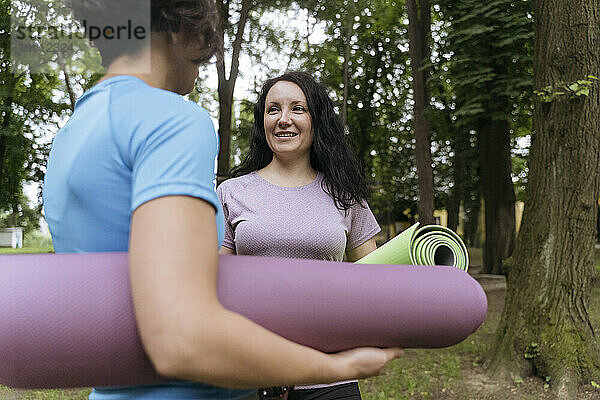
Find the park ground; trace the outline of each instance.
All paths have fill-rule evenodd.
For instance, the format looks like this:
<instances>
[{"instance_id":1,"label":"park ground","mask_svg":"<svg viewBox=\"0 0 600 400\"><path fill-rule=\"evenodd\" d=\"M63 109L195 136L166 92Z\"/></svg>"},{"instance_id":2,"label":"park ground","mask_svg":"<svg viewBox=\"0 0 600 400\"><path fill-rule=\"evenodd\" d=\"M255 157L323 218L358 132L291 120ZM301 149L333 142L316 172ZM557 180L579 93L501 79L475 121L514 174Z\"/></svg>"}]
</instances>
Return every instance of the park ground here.
<instances>
[{"instance_id":1,"label":"park ground","mask_svg":"<svg viewBox=\"0 0 600 400\"><path fill-rule=\"evenodd\" d=\"M516 376L513 382L503 382L486 375L484 367L489 348L492 344L504 302L506 287L502 277L482 277L478 274L481 264L481 249L470 249L471 263L470 273L480 280L488 298L488 313L485 321L478 331L458 345L443 349L406 349L403 357L391 363L381 376L361 381L360 385L364 400L440 399L449 400L505 400L509 399L530 400L551 400L555 398L550 387L551 383L539 378ZM0 400L86 400L91 389L29 391L15 390L0 386ZM597 277L594 281L589 309L592 323L596 331L600 333L600 249L596 249L596 265ZM580 388L577 398L581 400L600 399L600 382L593 382ZM50 252L51 247L42 245L35 248L23 249L29 252ZM14 250L0 249L0 253L15 252Z\"/></svg>"}]
</instances>

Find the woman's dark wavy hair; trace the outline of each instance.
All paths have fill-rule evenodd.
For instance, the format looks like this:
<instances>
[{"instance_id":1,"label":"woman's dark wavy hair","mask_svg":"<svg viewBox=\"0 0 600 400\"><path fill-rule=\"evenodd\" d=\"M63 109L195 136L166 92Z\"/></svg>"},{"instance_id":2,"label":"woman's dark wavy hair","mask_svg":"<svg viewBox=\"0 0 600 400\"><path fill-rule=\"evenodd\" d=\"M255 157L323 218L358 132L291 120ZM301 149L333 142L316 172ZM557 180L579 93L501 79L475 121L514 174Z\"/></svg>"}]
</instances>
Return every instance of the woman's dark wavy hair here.
<instances>
[{"instance_id":1,"label":"woman's dark wavy hair","mask_svg":"<svg viewBox=\"0 0 600 400\"><path fill-rule=\"evenodd\" d=\"M313 76L305 72L289 71L278 77L267 80L262 88L257 102L254 107L254 124L251 133L249 152L241 164L230 171L230 177L237 177L264 168L272 161L273 153L266 140L264 124L264 116L266 97L270 89L279 81L288 81L297 84L302 90L307 99L308 107L312 120L312 126L314 133L314 137L310 153L310 161L312 168L324 175L322 186L324 191L331 195L337 208L341 210L347 210L356 203L364 204L367 199L368 191L365 177L360 166L358 158L348 142L341 120L334 110L334 106L324 86L317 82Z\"/></svg>"},{"instance_id":2,"label":"woman's dark wavy hair","mask_svg":"<svg viewBox=\"0 0 600 400\"><path fill-rule=\"evenodd\" d=\"M152 32L178 33L183 32L189 43L201 45L202 51L197 61L199 64L208 62L214 54L221 58L222 39L218 32L220 17L215 0L150 0L150 28ZM75 18L81 21L86 20L116 21L123 9L118 5L123 1L130 3L139 3L140 12L147 7L147 0L70 0L68 4L73 11ZM123 47L114 46L110 41L100 41L95 42L102 56L102 65L107 66L120 56L126 54L134 54L141 49L141 41L132 41ZM136 9L137 5L133 7L129 4L130 9Z\"/></svg>"}]
</instances>

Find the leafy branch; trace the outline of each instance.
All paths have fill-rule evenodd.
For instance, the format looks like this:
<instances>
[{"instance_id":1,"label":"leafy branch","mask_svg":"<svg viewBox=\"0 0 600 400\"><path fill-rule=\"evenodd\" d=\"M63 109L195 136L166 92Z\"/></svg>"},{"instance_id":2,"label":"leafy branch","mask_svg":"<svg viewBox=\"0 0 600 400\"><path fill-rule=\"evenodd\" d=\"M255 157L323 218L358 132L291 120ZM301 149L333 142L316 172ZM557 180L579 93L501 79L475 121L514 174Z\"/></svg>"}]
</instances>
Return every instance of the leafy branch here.
<instances>
[{"instance_id":1,"label":"leafy branch","mask_svg":"<svg viewBox=\"0 0 600 400\"><path fill-rule=\"evenodd\" d=\"M578 81L570 83L559 82L555 85L549 85L539 90L535 90L534 94L540 97L541 101L546 103L551 102L560 96L567 96L567 98L572 99L582 96L589 96L591 85L600 78L588 74L587 79L576 80Z\"/></svg>"}]
</instances>

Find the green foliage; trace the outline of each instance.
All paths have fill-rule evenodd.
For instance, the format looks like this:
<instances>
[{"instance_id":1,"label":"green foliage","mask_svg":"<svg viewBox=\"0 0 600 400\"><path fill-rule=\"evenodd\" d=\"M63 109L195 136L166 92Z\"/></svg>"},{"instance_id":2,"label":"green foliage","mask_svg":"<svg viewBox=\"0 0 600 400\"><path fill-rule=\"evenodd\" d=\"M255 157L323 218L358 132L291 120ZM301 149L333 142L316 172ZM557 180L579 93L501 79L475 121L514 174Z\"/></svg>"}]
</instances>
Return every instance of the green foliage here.
<instances>
[{"instance_id":1,"label":"green foliage","mask_svg":"<svg viewBox=\"0 0 600 400\"><path fill-rule=\"evenodd\" d=\"M510 111L514 104L510 100L520 96L524 92L530 92L532 87L532 57L533 21L531 15L531 3L522 1L499 0L490 2L479 2L475 0L445 0L440 2L440 17L444 24L444 30L447 36L440 38L441 54L439 61L449 60L448 69L457 95L456 116L478 118L483 114L495 118L510 119Z\"/></svg>"},{"instance_id":2,"label":"green foliage","mask_svg":"<svg viewBox=\"0 0 600 400\"><path fill-rule=\"evenodd\" d=\"M16 203L11 206L7 211L0 213L0 227L22 227L24 235L27 235L39 228L39 221L41 217L41 206L31 207L28 202L28 199L21 193L17 198Z\"/></svg>"},{"instance_id":3,"label":"green foliage","mask_svg":"<svg viewBox=\"0 0 600 400\"><path fill-rule=\"evenodd\" d=\"M37 206L30 206L23 192L23 185L29 182L42 183L50 147L50 138L62 120L70 114L73 100L103 75L99 72L100 57L84 40L73 37L72 42L75 53L70 55L50 51L42 52L31 59L22 54L11 57L11 12L15 18L26 18L29 25L45 26L51 23L62 29L65 24L72 23L67 11L61 8L60 3L41 2L38 7L27 9L18 7L18 2L0 0L0 80L2 84L0 91L0 143L0 224L24 227L26 234L37 227L41 209ZM70 77L71 97L67 92L66 77ZM43 68L41 73L35 73L41 71L35 68Z\"/></svg>"},{"instance_id":4,"label":"green foliage","mask_svg":"<svg viewBox=\"0 0 600 400\"><path fill-rule=\"evenodd\" d=\"M535 342L532 342L526 349L524 354L524 358L528 359L532 359L538 357L540 353L539 344Z\"/></svg>"},{"instance_id":5,"label":"green foliage","mask_svg":"<svg viewBox=\"0 0 600 400\"><path fill-rule=\"evenodd\" d=\"M571 83L558 82L556 85L547 85L539 90L535 90L534 93L539 97L542 102L547 103L551 102L560 97L565 96L569 99L574 99L583 96L588 97L593 83L592 79L597 82L598 78L592 75L588 75L588 79L581 79Z\"/></svg>"},{"instance_id":6,"label":"green foliage","mask_svg":"<svg viewBox=\"0 0 600 400\"><path fill-rule=\"evenodd\" d=\"M234 113L234 120L232 126L232 144L230 165L237 165L242 161L248 152L249 146L250 133L253 127L254 121L254 116L253 111L254 103L247 100L241 100L238 104L237 112Z\"/></svg>"},{"instance_id":7,"label":"green foliage","mask_svg":"<svg viewBox=\"0 0 600 400\"><path fill-rule=\"evenodd\" d=\"M400 1L369 0L365 1L337 0L328 1L319 0L308 2L307 8L317 21L325 23L327 39L323 43L306 48L302 55L305 60L303 68L315 72L328 87L340 113L343 107L345 48L349 46L348 72L349 78L347 105L347 117L348 137L358 154L366 174L372 185L372 196L369 203L382 224L389 218L397 221L411 219L416 211L417 179L414 156L414 145L410 117L410 75L407 67L409 63L404 4ZM345 39L349 30L350 42Z\"/></svg>"},{"instance_id":8,"label":"green foliage","mask_svg":"<svg viewBox=\"0 0 600 400\"><path fill-rule=\"evenodd\" d=\"M442 0L435 6L437 21L433 30L434 44L433 75L431 83L434 108L433 118L435 129L447 137L454 151L462 154L465 167L469 170L468 175L455 175L454 179L467 183L462 198L464 208L479 212L479 182L473 185L473 180L477 179L479 164L477 143L466 146L460 137L465 131L480 135L485 135L486 120L501 119L510 121L513 150L512 158L513 178L517 199L522 199L527 181L527 150L520 148L518 139L530 135L533 104L532 93L533 85L532 80L533 30L532 5L525 1L496 0L489 2L481 2L474 0Z\"/></svg>"},{"instance_id":9,"label":"green foliage","mask_svg":"<svg viewBox=\"0 0 600 400\"><path fill-rule=\"evenodd\" d=\"M483 117L512 120L511 112L517 99L521 99L521 103L529 101L528 96L522 98L522 94L532 91L532 58L533 20L531 16L531 4L525 1L515 2L508 0L498 0L490 2L481 2L474 0L442 0L440 4L440 17L444 24L445 36L440 38L440 48L442 56L437 59L446 66L456 94L455 115L461 118L460 123L470 125Z\"/></svg>"},{"instance_id":10,"label":"green foliage","mask_svg":"<svg viewBox=\"0 0 600 400\"><path fill-rule=\"evenodd\" d=\"M517 153L513 153L511 158L513 175L513 179L515 192L515 196L517 201L525 201L525 190L527 181L528 171L527 157L523 155Z\"/></svg>"},{"instance_id":11,"label":"green foliage","mask_svg":"<svg viewBox=\"0 0 600 400\"><path fill-rule=\"evenodd\" d=\"M223 17L223 23L225 46L225 58L230 60L235 56L232 51L239 27L238 23L243 4L249 1L250 9L247 19L239 57L248 57L254 68L248 70L240 69L238 78L253 82L255 87L261 85L267 79L282 73L281 59L289 58L288 67L295 55L293 41L298 39L300 32L293 24L281 24L280 21L289 18L287 12L299 8L292 0L264 0L260 1L248 0L221 0L217 2Z\"/></svg>"},{"instance_id":12,"label":"green foliage","mask_svg":"<svg viewBox=\"0 0 600 400\"><path fill-rule=\"evenodd\" d=\"M28 233L24 234L24 239L23 241L25 246L29 248L34 248L51 249L53 248L51 236L42 234L39 230L35 230Z\"/></svg>"},{"instance_id":13,"label":"green foliage","mask_svg":"<svg viewBox=\"0 0 600 400\"><path fill-rule=\"evenodd\" d=\"M372 186L371 206L382 224L386 219L409 220L414 217L418 192L411 115L411 85L405 5L403 1L367 0L312 0L297 4L266 2L264 10L274 10L281 17L290 12L300 15L299 6L306 11L306 33L290 23L281 28L256 7L250 14L248 40L244 47L257 67L253 69L255 89L262 80L256 76L271 76L280 72L272 65L264 65L266 59L288 59L288 67L299 68L314 72L328 87L340 113L343 106L345 49L349 45L347 115L348 137L357 151ZM473 235L476 229L480 206L478 169L479 165L477 134L481 117L501 115L510 120L515 138L530 134L532 105L530 93L531 85L532 21L528 4L513 4L506 0L482 4L472 0L464 2L446 0L434 6L433 53L432 64L436 72L430 84L433 96L432 109L427 112L432 124L435 200L437 208L445 207L453 193L457 178L465 185L462 201ZM245 112L243 99L236 108L232 130L232 163L238 162L244 148L245 132L250 128L251 113ZM513 160L515 185L522 192L526 183L526 151L515 153ZM235 11L240 9L241 0L229 2L231 11L226 33L231 38L234 34ZM315 26L323 26L325 37L322 43L310 43L307 36ZM461 156L465 166L461 175L454 175L457 153ZM274 40L278 37L279 42L265 47L258 38ZM259 29L255 26L261 19L268 27ZM350 43L345 39L350 32Z\"/></svg>"}]
</instances>

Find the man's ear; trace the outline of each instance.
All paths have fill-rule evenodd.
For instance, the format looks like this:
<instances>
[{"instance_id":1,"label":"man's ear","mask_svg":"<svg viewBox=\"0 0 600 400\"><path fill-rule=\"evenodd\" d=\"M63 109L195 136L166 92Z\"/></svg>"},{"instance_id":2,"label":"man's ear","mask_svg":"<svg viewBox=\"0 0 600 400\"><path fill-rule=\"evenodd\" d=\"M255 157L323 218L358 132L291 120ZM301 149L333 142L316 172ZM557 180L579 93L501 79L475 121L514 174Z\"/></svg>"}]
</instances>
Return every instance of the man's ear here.
<instances>
[{"instance_id":1,"label":"man's ear","mask_svg":"<svg viewBox=\"0 0 600 400\"><path fill-rule=\"evenodd\" d=\"M171 44L178 44L182 41L181 40L180 34L174 32L170 32L168 35L168 39Z\"/></svg>"}]
</instances>

